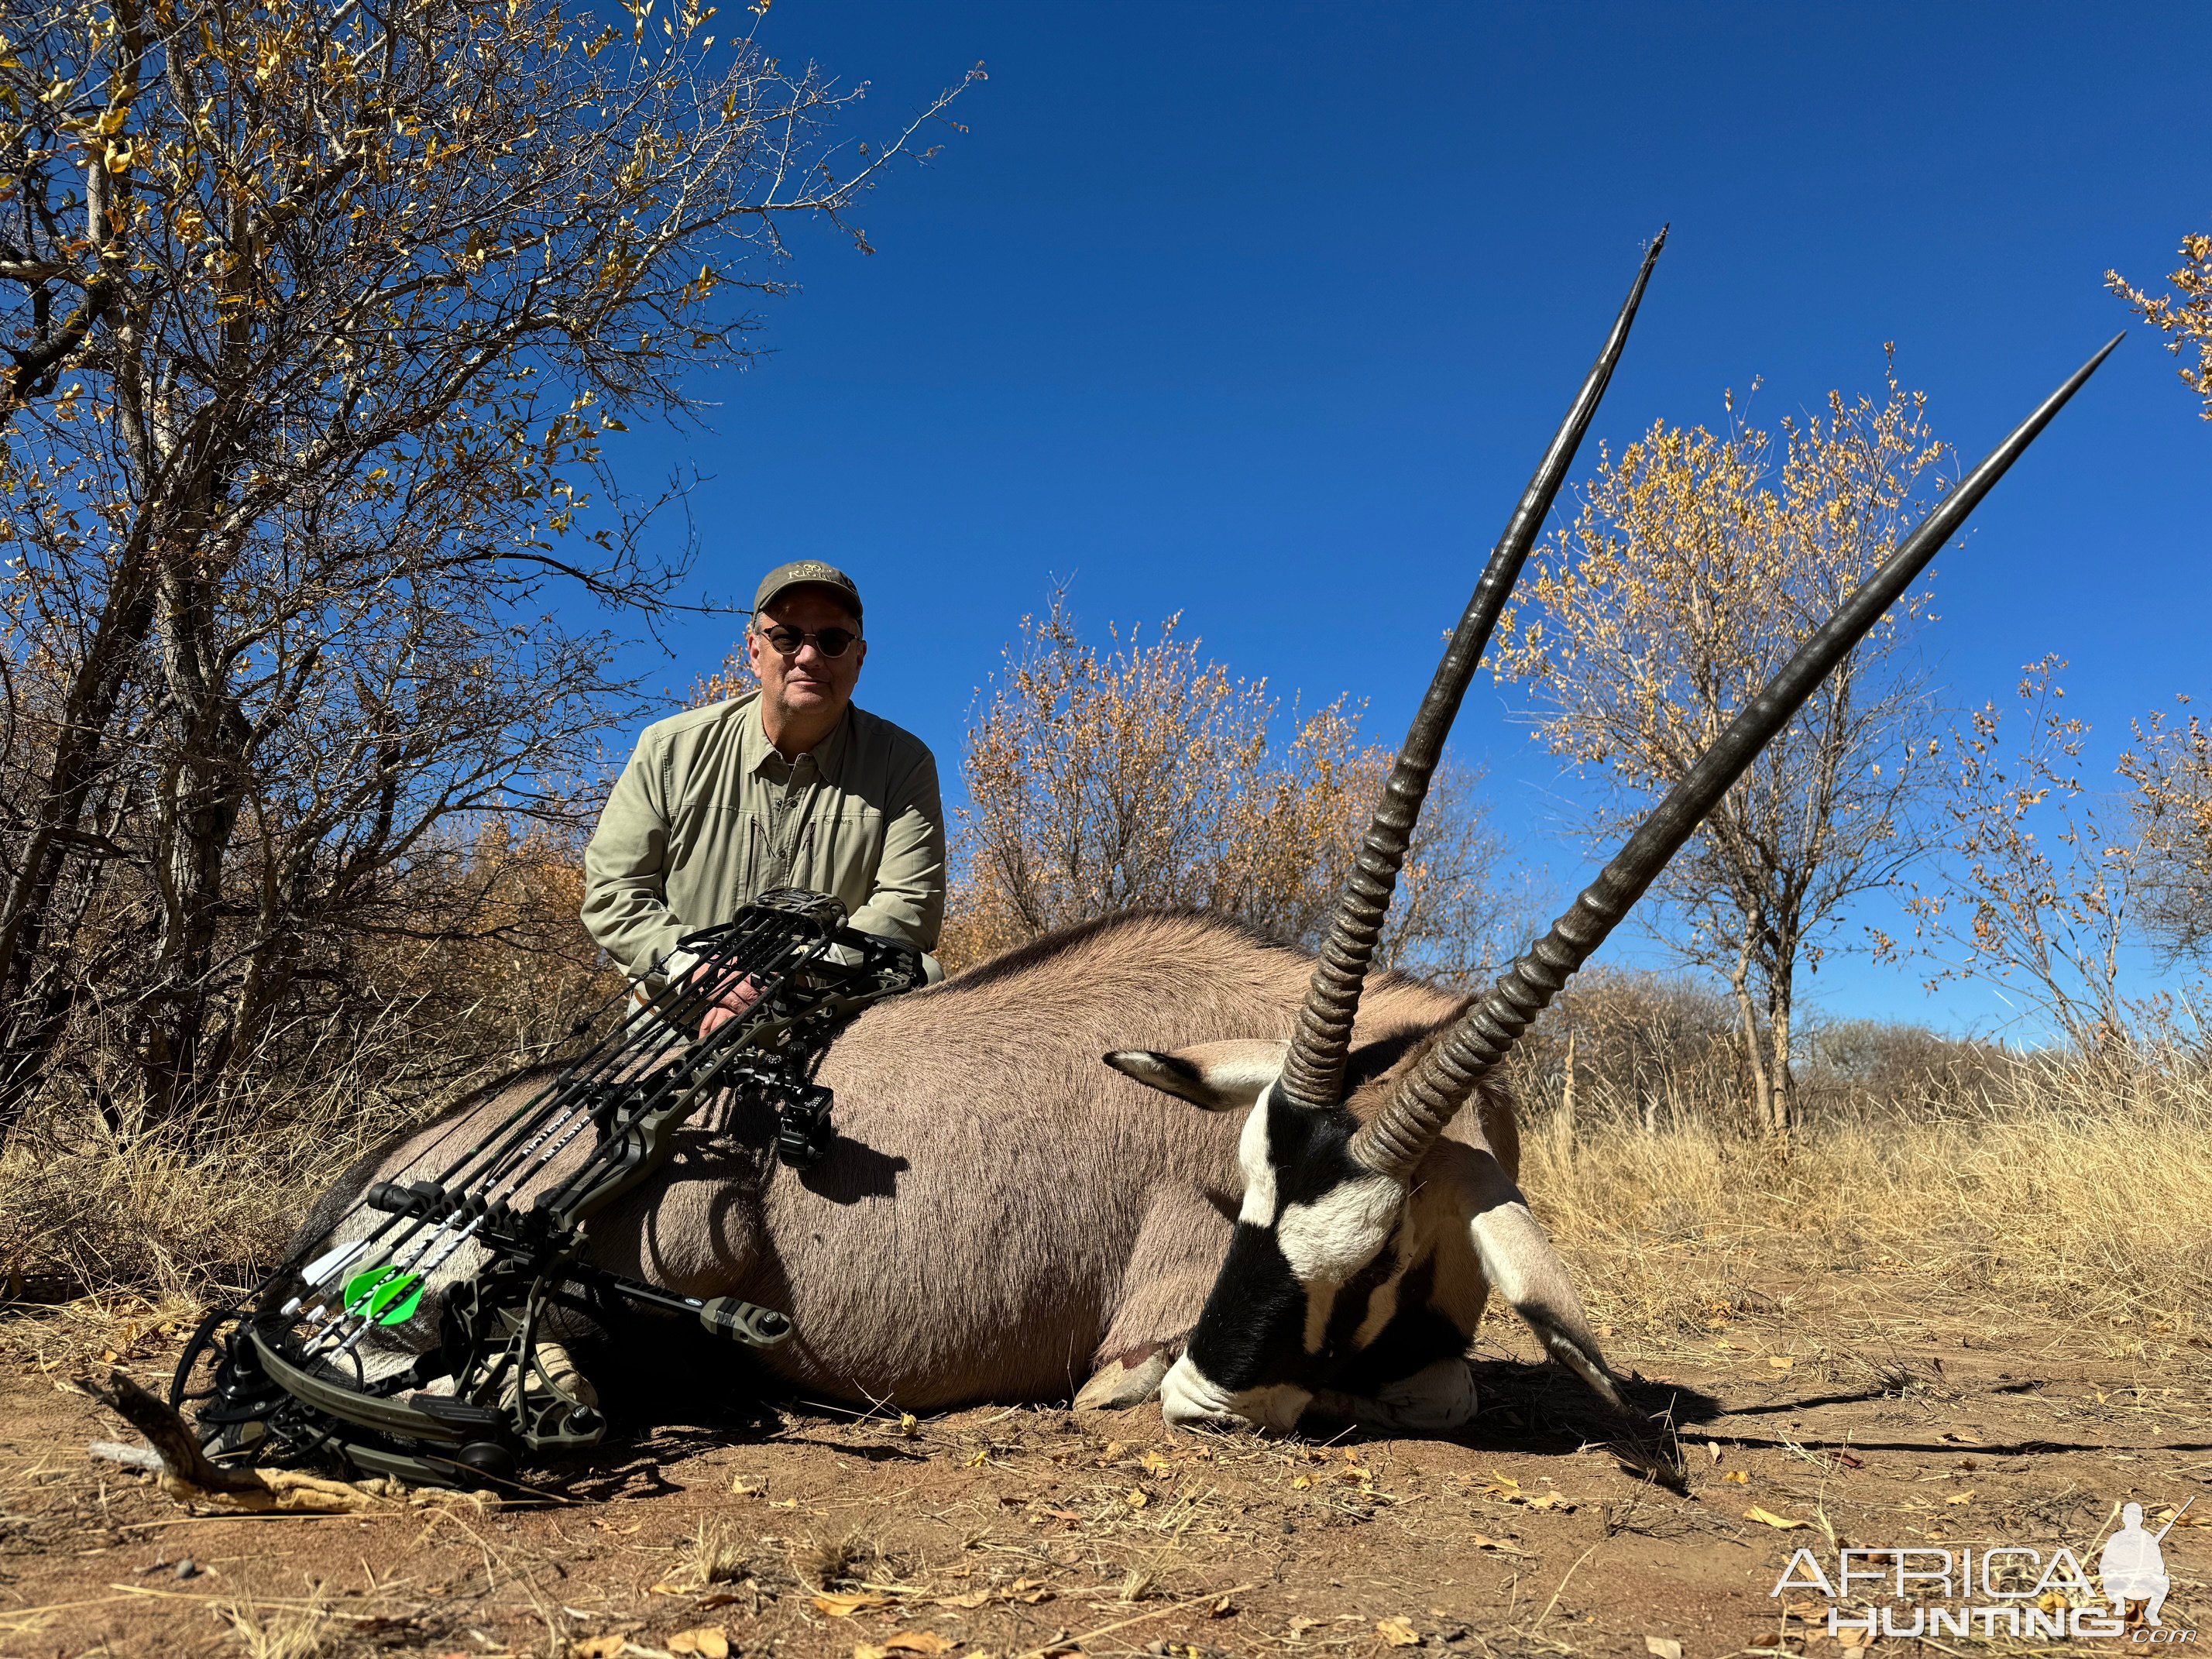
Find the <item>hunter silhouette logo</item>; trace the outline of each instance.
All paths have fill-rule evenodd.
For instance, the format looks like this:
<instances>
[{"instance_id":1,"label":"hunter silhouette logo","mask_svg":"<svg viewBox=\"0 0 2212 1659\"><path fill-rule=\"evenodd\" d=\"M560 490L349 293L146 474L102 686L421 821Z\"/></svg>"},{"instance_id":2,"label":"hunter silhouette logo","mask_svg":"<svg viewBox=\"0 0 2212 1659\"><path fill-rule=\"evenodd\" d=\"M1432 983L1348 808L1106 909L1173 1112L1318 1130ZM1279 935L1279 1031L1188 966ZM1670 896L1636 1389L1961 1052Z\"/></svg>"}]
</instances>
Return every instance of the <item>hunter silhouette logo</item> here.
<instances>
[{"instance_id":1,"label":"hunter silhouette logo","mask_svg":"<svg viewBox=\"0 0 2212 1659\"><path fill-rule=\"evenodd\" d=\"M2143 1528L2143 1505L2128 1502L2097 1558L2094 1584L2075 1551L2063 1546L2050 1551L2023 1546L1838 1548L1832 1572L1808 1547L1795 1551L1769 1595L1814 1591L1827 1600L1826 1633L1863 1632L1862 1638L2010 1638L2016 1640L2124 1638L2135 1644L2180 1644L2196 1641L2195 1629L2165 1627L2160 1616L2172 1584L2162 1554L2166 1536L2195 1504L2192 1497L2154 1534ZM2141 1623L2130 1628L2128 1621L2133 1604L2141 1604Z\"/></svg>"},{"instance_id":2,"label":"hunter silhouette logo","mask_svg":"<svg viewBox=\"0 0 2212 1659\"><path fill-rule=\"evenodd\" d=\"M2123 1508L2121 1526L2106 1542L2100 1559L2100 1581L2116 1615L2124 1618L2130 1601L2146 1600L2145 1621L2149 1626L2160 1626L2160 1613L2171 1585L2164 1566L2162 1544L2165 1538L2194 1502L2193 1496L2154 1536L2142 1528L2142 1505L2130 1502Z\"/></svg>"}]
</instances>

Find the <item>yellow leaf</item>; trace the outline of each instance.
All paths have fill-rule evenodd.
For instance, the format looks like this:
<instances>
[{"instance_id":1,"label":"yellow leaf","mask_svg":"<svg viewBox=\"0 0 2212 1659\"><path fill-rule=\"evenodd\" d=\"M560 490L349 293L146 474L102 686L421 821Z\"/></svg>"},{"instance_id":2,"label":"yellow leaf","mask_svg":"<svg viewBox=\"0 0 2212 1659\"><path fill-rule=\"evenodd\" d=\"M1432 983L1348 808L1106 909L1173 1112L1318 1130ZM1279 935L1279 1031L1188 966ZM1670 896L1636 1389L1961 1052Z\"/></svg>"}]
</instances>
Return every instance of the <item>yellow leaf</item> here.
<instances>
[{"instance_id":1,"label":"yellow leaf","mask_svg":"<svg viewBox=\"0 0 2212 1659\"><path fill-rule=\"evenodd\" d=\"M1415 1631L1407 1618L1395 1617L1377 1621L1375 1626L1376 1632L1389 1645L1395 1647L1411 1647L1421 1645L1424 1638Z\"/></svg>"},{"instance_id":2,"label":"yellow leaf","mask_svg":"<svg viewBox=\"0 0 2212 1659\"><path fill-rule=\"evenodd\" d=\"M1972 1489L1949 1496L1945 1501L1947 1504L1954 1505L1965 1504L1973 1501L1977 1494Z\"/></svg>"},{"instance_id":3,"label":"yellow leaf","mask_svg":"<svg viewBox=\"0 0 2212 1659\"><path fill-rule=\"evenodd\" d=\"M1128 1506L1133 1509L1141 1509L1146 1506L1150 1501L1149 1495L1140 1489L1133 1489L1125 1495L1125 1501Z\"/></svg>"},{"instance_id":4,"label":"yellow leaf","mask_svg":"<svg viewBox=\"0 0 2212 1659\"><path fill-rule=\"evenodd\" d=\"M1313 1482L1310 1475L1299 1474L1292 1479L1291 1485L1294 1489L1304 1490L1311 1488Z\"/></svg>"},{"instance_id":5,"label":"yellow leaf","mask_svg":"<svg viewBox=\"0 0 2212 1659\"><path fill-rule=\"evenodd\" d=\"M956 1644L953 1640L936 1632L901 1632L890 1637L882 1644L881 1651L886 1654L901 1652L934 1656L948 1653Z\"/></svg>"},{"instance_id":6,"label":"yellow leaf","mask_svg":"<svg viewBox=\"0 0 2212 1659\"><path fill-rule=\"evenodd\" d=\"M859 1612L888 1605L889 1597L866 1592L824 1593L812 1597L812 1603L816 1609L828 1618L848 1618Z\"/></svg>"},{"instance_id":7,"label":"yellow leaf","mask_svg":"<svg viewBox=\"0 0 2212 1659\"><path fill-rule=\"evenodd\" d=\"M571 1643L568 1650L570 1659L618 1659L626 1644L626 1639L623 1635L609 1633L581 1639Z\"/></svg>"},{"instance_id":8,"label":"yellow leaf","mask_svg":"<svg viewBox=\"0 0 2212 1659\"><path fill-rule=\"evenodd\" d=\"M1741 1470L1730 1470L1723 1476L1724 1482L1742 1485L1747 1484L1749 1477L1747 1471Z\"/></svg>"},{"instance_id":9,"label":"yellow leaf","mask_svg":"<svg viewBox=\"0 0 2212 1659\"><path fill-rule=\"evenodd\" d=\"M1167 1474L1172 1468L1170 1460L1156 1450L1147 1449L1141 1460L1142 1465L1146 1471L1156 1475Z\"/></svg>"},{"instance_id":10,"label":"yellow leaf","mask_svg":"<svg viewBox=\"0 0 2212 1659\"><path fill-rule=\"evenodd\" d=\"M1786 1530L1807 1528L1811 1524L1808 1522L1786 1518L1754 1504L1745 1512L1745 1518L1779 1529Z\"/></svg>"},{"instance_id":11,"label":"yellow leaf","mask_svg":"<svg viewBox=\"0 0 2212 1659\"><path fill-rule=\"evenodd\" d=\"M1769 1356L1766 1362L1769 1366L1778 1370L1789 1370L1794 1367L1794 1358L1787 1356Z\"/></svg>"},{"instance_id":12,"label":"yellow leaf","mask_svg":"<svg viewBox=\"0 0 2212 1659\"><path fill-rule=\"evenodd\" d=\"M700 1659L727 1659L731 1650L726 1631L720 1626L700 1627L678 1632L668 1639L667 1650L673 1655L696 1655Z\"/></svg>"},{"instance_id":13,"label":"yellow leaf","mask_svg":"<svg viewBox=\"0 0 2212 1659\"><path fill-rule=\"evenodd\" d=\"M1644 1638L1646 1653L1655 1659L1682 1659L1683 1650L1681 1643L1677 1639L1656 1637L1647 1634Z\"/></svg>"}]
</instances>

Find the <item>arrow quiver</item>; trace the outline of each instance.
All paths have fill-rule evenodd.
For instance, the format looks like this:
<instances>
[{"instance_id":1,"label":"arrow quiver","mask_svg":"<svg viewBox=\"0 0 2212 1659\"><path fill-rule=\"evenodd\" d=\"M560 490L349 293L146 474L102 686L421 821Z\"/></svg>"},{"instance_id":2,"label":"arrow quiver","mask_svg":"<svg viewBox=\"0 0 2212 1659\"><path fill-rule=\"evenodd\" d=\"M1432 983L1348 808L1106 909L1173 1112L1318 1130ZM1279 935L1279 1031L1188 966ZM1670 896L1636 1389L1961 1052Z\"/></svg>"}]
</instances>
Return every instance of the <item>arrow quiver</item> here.
<instances>
[{"instance_id":1,"label":"arrow quiver","mask_svg":"<svg viewBox=\"0 0 2212 1659\"><path fill-rule=\"evenodd\" d=\"M410 1178L372 1182L311 1249L267 1279L247 1302L212 1313L187 1346L172 1384L172 1405L193 1411L210 1455L280 1464L343 1463L363 1472L447 1485L507 1475L532 1459L596 1444L606 1424L548 1321L557 1309L600 1324L628 1310L696 1318L709 1332L756 1347L775 1346L793 1334L788 1316L728 1297L702 1301L609 1272L587 1261L587 1222L607 1205L660 1174L680 1129L720 1097L748 1097L774 1112L777 1158L799 1169L821 1161L832 1143L831 1096L813 1077L836 1035L866 1006L924 982L923 958L910 945L851 930L836 900L798 889L764 894L726 925L689 935L656 969L662 989L616 1000L630 1010L607 1036L472 1144L453 1151L438 1143ZM696 1036L707 1011L749 979L758 1000L702 1038Z\"/></svg>"}]
</instances>

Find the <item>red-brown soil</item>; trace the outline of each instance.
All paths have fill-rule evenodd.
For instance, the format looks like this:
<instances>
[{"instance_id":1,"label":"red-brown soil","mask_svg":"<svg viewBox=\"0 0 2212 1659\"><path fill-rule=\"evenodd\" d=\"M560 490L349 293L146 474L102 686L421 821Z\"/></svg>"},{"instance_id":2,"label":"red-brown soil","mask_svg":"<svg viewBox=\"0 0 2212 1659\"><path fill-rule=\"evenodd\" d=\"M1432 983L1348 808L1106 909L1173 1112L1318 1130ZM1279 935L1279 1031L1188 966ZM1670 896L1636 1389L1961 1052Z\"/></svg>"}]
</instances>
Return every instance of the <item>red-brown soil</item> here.
<instances>
[{"instance_id":1,"label":"red-brown soil","mask_svg":"<svg viewBox=\"0 0 2212 1659\"><path fill-rule=\"evenodd\" d=\"M1686 1497L1638 1480L1579 1435L1592 1423L1574 1389L1512 1358L1492 1363L1478 1431L1450 1442L1345 1437L1328 1444L1167 1434L1154 1407L1079 1419L1060 1408L980 1408L918 1422L790 1407L716 1421L690 1385L665 1418L521 1502L397 1504L369 1517L192 1516L131 1470L88 1457L88 1441L131 1437L68 1381L112 1361L159 1390L174 1358L182 1311L81 1305L0 1320L0 1656L202 1655L283 1659L387 1653L646 1656L728 1651L878 1659L1091 1654L1467 1654L1724 1655L1839 1652L1808 1597L1768 1594L1794 1549L1916 1545L2068 1544L2091 1560L2118 1503L2140 1500L2153 1517L2198 1497L2167 1540L2169 1633L2211 1624L2212 1426L2212 1366L2200 1345L2152 1329L2098 1353L2060 1332L2012 1328L2002 1340L1903 1318L1913 1341L1839 1348L1796 1320L1747 1318L1676 1342L1614 1343L1650 1407L1673 1406L1691 1473ZM1928 1646L2027 1651L2005 1638ZM2078 1645L2106 1653L2151 1644L2121 1638Z\"/></svg>"}]
</instances>

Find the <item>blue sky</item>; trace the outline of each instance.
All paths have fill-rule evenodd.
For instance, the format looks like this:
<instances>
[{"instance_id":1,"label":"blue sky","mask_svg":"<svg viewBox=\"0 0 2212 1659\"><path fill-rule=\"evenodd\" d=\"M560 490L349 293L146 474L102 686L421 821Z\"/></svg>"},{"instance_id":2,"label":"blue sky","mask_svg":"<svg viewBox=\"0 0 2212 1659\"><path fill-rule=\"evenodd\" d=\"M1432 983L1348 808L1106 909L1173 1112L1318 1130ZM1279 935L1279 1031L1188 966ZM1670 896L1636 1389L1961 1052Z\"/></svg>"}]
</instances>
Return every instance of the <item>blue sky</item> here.
<instances>
[{"instance_id":1,"label":"blue sky","mask_svg":"<svg viewBox=\"0 0 2212 1659\"><path fill-rule=\"evenodd\" d=\"M799 295L764 307L766 361L701 388L721 407L676 448L708 477L694 499L702 591L739 596L768 565L805 554L850 569L868 595L872 652L861 699L931 741L953 783L963 715L1018 621L1064 576L1087 626L1182 615L1214 656L1314 702L1346 690L1370 699L1370 734L1395 744L1478 568L1656 228L1674 233L1595 435L1620 441L1656 420L1719 422L1723 390L1762 379L1760 419L1879 386L1885 340L1942 434L1972 459L2129 318L2100 284L2108 266L2148 284L2172 269L2182 233L2212 226L2212 166L2200 115L2212 9L2168 8L2152 27L2104 9L2032 5L1856 8L1200 3L1162 10L1096 5L778 0L761 32L774 51L872 84L850 135L875 139L979 58L990 73L957 107L970 131L868 199L856 216L878 252L864 258L826 233L797 238ZM1938 562L1933 657L1952 702L2008 696L2021 665L2050 650L2070 658L2070 699L2110 757L2130 717L2183 691L2212 695L2212 434L2154 337L2139 330L1978 514L1968 548ZM1457 750L1489 768L1495 819L1565 894L1583 866L1559 832L1564 782L1486 677L1461 718ZM1921 973L1834 962L1808 988L1828 1010L1988 1026L2003 1007L1971 987L1924 997ZM718 659L734 623L705 620L673 629L676 659L641 663L672 687ZM623 463L640 489L663 476L670 447L659 437Z\"/></svg>"}]
</instances>

